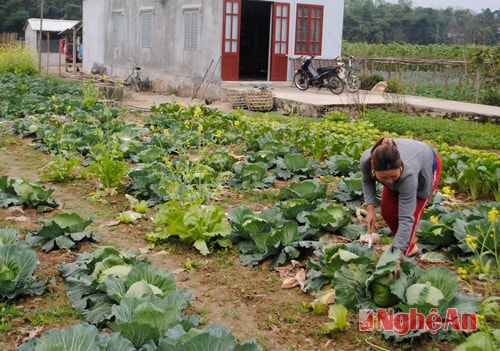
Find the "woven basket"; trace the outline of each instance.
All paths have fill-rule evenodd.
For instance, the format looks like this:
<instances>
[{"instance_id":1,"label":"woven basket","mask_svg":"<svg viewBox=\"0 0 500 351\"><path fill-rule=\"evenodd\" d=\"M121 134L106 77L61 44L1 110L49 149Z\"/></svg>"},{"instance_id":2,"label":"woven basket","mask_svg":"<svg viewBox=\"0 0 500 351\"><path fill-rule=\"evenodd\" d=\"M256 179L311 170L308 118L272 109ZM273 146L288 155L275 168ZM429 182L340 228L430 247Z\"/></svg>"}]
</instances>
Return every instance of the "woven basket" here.
<instances>
[{"instance_id":1,"label":"woven basket","mask_svg":"<svg viewBox=\"0 0 500 351\"><path fill-rule=\"evenodd\" d=\"M246 96L247 92L243 91L229 90L228 92L229 100L231 103L233 108L237 108L246 109L247 107Z\"/></svg>"},{"instance_id":2,"label":"woven basket","mask_svg":"<svg viewBox=\"0 0 500 351\"><path fill-rule=\"evenodd\" d=\"M92 67L91 69L91 73L94 74L100 74L100 75L104 74L106 70L106 66L103 65L99 63L95 62L94 62Z\"/></svg>"},{"instance_id":3,"label":"woven basket","mask_svg":"<svg viewBox=\"0 0 500 351\"><path fill-rule=\"evenodd\" d=\"M249 110L254 111L269 111L273 109L273 93L268 90L262 90L258 91L248 91L246 95L246 102Z\"/></svg>"}]
</instances>

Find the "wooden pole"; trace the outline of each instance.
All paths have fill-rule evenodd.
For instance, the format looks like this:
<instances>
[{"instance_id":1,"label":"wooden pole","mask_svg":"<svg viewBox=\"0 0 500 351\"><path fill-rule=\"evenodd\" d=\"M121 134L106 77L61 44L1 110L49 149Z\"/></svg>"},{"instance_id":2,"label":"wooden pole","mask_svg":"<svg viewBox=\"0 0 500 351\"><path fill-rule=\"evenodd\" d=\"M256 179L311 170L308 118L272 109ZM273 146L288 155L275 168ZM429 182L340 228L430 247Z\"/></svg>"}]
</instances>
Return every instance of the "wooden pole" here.
<instances>
[{"instance_id":1,"label":"wooden pole","mask_svg":"<svg viewBox=\"0 0 500 351\"><path fill-rule=\"evenodd\" d=\"M449 75L449 69L448 65L445 65L445 79L444 94L444 99L447 99L448 95L448 91Z\"/></svg>"},{"instance_id":2,"label":"wooden pole","mask_svg":"<svg viewBox=\"0 0 500 351\"><path fill-rule=\"evenodd\" d=\"M475 73L475 103L477 103L479 102L480 92L480 72L479 68L478 68Z\"/></svg>"},{"instance_id":3,"label":"wooden pole","mask_svg":"<svg viewBox=\"0 0 500 351\"><path fill-rule=\"evenodd\" d=\"M44 4L44 0L41 0L40 9L40 24L38 40L38 52L39 74L41 74L41 68L42 62L41 64L42 44L42 38L43 20Z\"/></svg>"},{"instance_id":4,"label":"wooden pole","mask_svg":"<svg viewBox=\"0 0 500 351\"><path fill-rule=\"evenodd\" d=\"M49 74L50 58L50 32L48 32L46 33L47 49L47 65L46 69L48 75Z\"/></svg>"}]
</instances>

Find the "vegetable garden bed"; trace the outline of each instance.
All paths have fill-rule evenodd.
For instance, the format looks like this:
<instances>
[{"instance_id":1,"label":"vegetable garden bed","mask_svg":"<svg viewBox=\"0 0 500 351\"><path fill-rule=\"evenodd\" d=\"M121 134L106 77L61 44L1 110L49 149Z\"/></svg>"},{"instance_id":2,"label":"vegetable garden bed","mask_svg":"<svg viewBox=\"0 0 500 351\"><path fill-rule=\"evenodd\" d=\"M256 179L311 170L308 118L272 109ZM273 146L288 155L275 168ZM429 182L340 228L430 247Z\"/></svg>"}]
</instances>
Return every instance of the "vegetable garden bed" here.
<instances>
[{"instance_id":1,"label":"vegetable garden bed","mask_svg":"<svg viewBox=\"0 0 500 351\"><path fill-rule=\"evenodd\" d=\"M392 268L375 259L387 249L390 239L385 237L370 257L365 249L353 249L354 242L365 229L357 214L361 208L359 178L356 169L360 153L381 133L368 123L351 123L341 116L325 116L323 121L295 120L293 124L276 122L269 115L256 114L250 119L237 112L229 113L178 103L159 105L149 114L131 114L96 100L94 93L73 96L52 81L22 80L11 86L12 77L0 83L3 101L14 101L3 105L0 163L3 207L0 211L2 228L15 227L19 237L33 243L40 262L33 274L47 286L44 294L3 299L0 348L9 350L35 336L31 343L47 342L50 328L61 328L75 334L78 330L64 328L87 321L93 324L78 327L88 335L97 335L97 328L122 332L136 346L161 339L181 349L179 327L156 325L145 329L160 331L144 338L130 331L144 328L144 322L132 301L145 291L179 302L174 320L205 331L203 337L226 335L226 342L249 350L258 349L257 343L267 350L323 350L352 348L397 350L408 348L452 350L467 337L433 339L431 333L397 341L378 332L358 332L358 303L371 303L373 295L355 301L345 285L336 295L351 312L335 310L329 314L315 302L314 291L343 284L333 270L346 274L345 257L354 257L364 275L372 271L382 276ZM485 170L498 169L498 154L439 146L447 167L446 190L441 192L426 215L428 229L420 234L429 241L452 231L453 242L446 245L455 249L461 263L452 265L437 242L423 242L428 249L443 254L408 263L407 273L417 268L445 275L449 281L461 279L453 291L444 292L451 299L457 292L463 301L471 301L473 292L492 297L498 296L497 276L489 275L491 286L476 278L480 268L471 261L471 248L483 238L462 222L486 227L497 219L493 195L499 193L494 172L476 185L464 180L464 165L473 161ZM459 195L468 193L485 204L458 202ZM22 101L22 114L14 102L27 87L34 89ZM158 300L150 297L148 308L155 305L159 317L166 311ZM326 233L335 244L324 250ZM407 305L410 301L395 289L395 295ZM306 271L314 274L317 279L302 279ZM97 274L112 269L111 279ZM160 275L169 285L154 281ZM137 279L147 269L149 278ZM171 327L167 340L161 333ZM36 196L24 189L37 189ZM362 285L374 279L367 275ZM48 209L54 199L58 207ZM80 296L72 291L80 285ZM449 273L434 269L440 266ZM460 224L453 228L451 220Z\"/></svg>"}]
</instances>

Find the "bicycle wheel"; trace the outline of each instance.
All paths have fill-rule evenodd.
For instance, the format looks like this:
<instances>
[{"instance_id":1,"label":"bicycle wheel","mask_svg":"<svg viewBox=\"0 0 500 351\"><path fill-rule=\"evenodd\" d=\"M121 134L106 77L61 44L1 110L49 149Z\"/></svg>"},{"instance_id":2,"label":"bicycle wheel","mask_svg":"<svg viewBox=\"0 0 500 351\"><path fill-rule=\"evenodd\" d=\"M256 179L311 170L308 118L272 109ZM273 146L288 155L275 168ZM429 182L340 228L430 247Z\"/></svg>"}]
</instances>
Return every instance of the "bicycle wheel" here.
<instances>
[{"instance_id":1,"label":"bicycle wheel","mask_svg":"<svg viewBox=\"0 0 500 351\"><path fill-rule=\"evenodd\" d=\"M360 83L359 79L355 76L351 76L346 78L346 87L348 91L348 92L353 93L358 91L360 87Z\"/></svg>"},{"instance_id":2,"label":"bicycle wheel","mask_svg":"<svg viewBox=\"0 0 500 351\"><path fill-rule=\"evenodd\" d=\"M327 81L327 86L330 91L334 94L338 94L337 95L341 94L344 90L344 82L337 76L332 74L331 76L326 79Z\"/></svg>"},{"instance_id":3,"label":"bicycle wheel","mask_svg":"<svg viewBox=\"0 0 500 351\"><path fill-rule=\"evenodd\" d=\"M135 89L138 93L139 92L142 90L142 80L141 76L137 75L134 80Z\"/></svg>"},{"instance_id":4,"label":"bicycle wheel","mask_svg":"<svg viewBox=\"0 0 500 351\"><path fill-rule=\"evenodd\" d=\"M307 77L305 73L301 71L299 71L294 75L293 80L294 84L298 89L303 91L308 89L309 87L309 82Z\"/></svg>"},{"instance_id":5,"label":"bicycle wheel","mask_svg":"<svg viewBox=\"0 0 500 351\"><path fill-rule=\"evenodd\" d=\"M128 86L130 85L133 79L132 75L129 75L127 78L121 81L123 85Z\"/></svg>"}]
</instances>

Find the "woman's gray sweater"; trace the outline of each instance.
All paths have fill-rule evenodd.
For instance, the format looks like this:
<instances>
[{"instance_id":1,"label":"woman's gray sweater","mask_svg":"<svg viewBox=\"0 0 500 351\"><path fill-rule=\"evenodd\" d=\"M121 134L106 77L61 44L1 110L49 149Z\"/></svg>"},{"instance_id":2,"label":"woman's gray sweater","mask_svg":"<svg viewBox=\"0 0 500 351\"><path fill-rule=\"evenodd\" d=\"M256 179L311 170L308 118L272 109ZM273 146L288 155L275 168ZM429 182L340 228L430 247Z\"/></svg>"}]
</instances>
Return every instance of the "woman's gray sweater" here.
<instances>
[{"instance_id":1,"label":"woman's gray sweater","mask_svg":"<svg viewBox=\"0 0 500 351\"><path fill-rule=\"evenodd\" d=\"M417 197L423 199L428 199L432 195L433 179L434 152L430 145L423 142L407 139L395 139L394 141L398 148L403 164L403 171L400 179L390 185L385 185L390 189L399 192L398 214L399 218L398 230L395 236L393 246L403 251L408 248L412 227L414 223L414 215ZM370 149L363 153L360 160L360 164L362 175L362 181L364 200L366 205L376 205L376 179L372 178L371 165Z\"/></svg>"}]
</instances>

